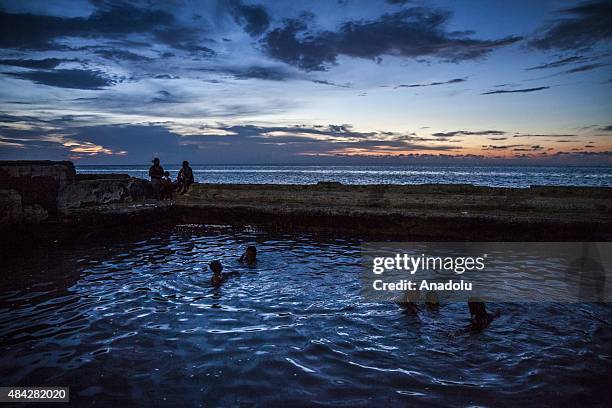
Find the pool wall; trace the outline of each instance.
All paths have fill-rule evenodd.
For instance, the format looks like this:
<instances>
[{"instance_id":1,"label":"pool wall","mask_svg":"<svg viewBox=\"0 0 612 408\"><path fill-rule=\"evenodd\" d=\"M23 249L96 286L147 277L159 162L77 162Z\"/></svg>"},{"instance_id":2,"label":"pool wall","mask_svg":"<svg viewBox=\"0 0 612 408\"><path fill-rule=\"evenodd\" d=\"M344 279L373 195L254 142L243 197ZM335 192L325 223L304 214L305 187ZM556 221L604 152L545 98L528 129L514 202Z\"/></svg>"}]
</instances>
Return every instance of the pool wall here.
<instances>
[{"instance_id":1,"label":"pool wall","mask_svg":"<svg viewBox=\"0 0 612 408\"><path fill-rule=\"evenodd\" d=\"M71 162L31 161L0 162L0 224L2 240L12 243L37 239L61 240L64 235L89 238L99 232L106 234L108 229L116 230L118 234L126 233L143 226L183 223L229 224L238 226L255 225L269 229L302 230L424 240L526 240L535 241L584 240L596 241L612 239L612 189L601 187L565 187L535 186L521 189L439 184L421 185L344 185L333 181L309 185L234 184L193 184L188 193L165 201L154 200L149 182L141 179L113 174L78 176Z\"/></svg>"}]
</instances>

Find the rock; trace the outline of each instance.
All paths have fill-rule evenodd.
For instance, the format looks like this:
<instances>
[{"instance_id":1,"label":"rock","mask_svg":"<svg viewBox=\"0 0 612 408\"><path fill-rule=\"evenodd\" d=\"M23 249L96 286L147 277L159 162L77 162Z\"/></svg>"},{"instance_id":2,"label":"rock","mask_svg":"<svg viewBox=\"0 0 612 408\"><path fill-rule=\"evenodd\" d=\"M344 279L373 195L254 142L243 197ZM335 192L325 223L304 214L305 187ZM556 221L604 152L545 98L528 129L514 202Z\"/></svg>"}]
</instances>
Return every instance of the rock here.
<instances>
[{"instance_id":1,"label":"rock","mask_svg":"<svg viewBox=\"0 0 612 408\"><path fill-rule=\"evenodd\" d=\"M41 207L49 214L57 213L57 196L59 188L76 180L76 174L74 166L71 162L63 161L0 161L0 184L5 188L17 191L21 197L22 206L33 205L37 205Z\"/></svg>"},{"instance_id":2,"label":"rock","mask_svg":"<svg viewBox=\"0 0 612 408\"><path fill-rule=\"evenodd\" d=\"M19 194L16 190L0 190L0 224L13 224L21 222L23 216L21 196Z\"/></svg>"},{"instance_id":3,"label":"rock","mask_svg":"<svg viewBox=\"0 0 612 408\"><path fill-rule=\"evenodd\" d=\"M76 177L77 181L88 180L111 179L127 179L132 177L128 174L116 173L88 173L84 174L77 174Z\"/></svg>"},{"instance_id":4,"label":"rock","mask_svg":"<svg viewBox=\"0 0 612 408\"><path fill-rule=\"evenodd\" d=\"M151 197L153 192L149 183L145 180L134 178L118 178L114 179L105 179L83 180L76 183L67 184L61 188L58 197L58 209L63 210L76 209L91 206L120 203L138 201Z\"/></svg>"},{"instance_id":5,"label":"rock","mask_svg":"<svg viewBox=\"0 0 612 408\"><path fill-rule=\"evenodd\" d=\"M23 207L23 221L28 224L37 224L47 219L49 216L48 212L41 206L37 204L29 205Z\"/></svg>"}]
</instances>

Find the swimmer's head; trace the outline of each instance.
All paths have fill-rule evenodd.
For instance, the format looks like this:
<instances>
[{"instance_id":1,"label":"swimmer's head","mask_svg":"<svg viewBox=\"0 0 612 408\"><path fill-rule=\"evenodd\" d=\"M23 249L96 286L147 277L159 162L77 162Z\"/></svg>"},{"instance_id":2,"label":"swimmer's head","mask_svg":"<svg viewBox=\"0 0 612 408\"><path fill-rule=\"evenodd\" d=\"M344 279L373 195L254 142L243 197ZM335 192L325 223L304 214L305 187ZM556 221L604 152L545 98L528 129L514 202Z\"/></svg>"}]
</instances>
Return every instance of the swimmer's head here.
<instances>
[{"instance_id":1,"label":"swimmer's head","mask_svg":"<svg viewBox=\"0 0 612 408\"><path fill-rule=\"evenodd\" d=\"M212 272L216 275L221 274L223 267L220 261L219 260L215 260L211 262L210 262L209 266Z\"/></svg>"},{"instance_id":2,"label":"swimmer's head","mask_svg":"<svg viewBox=\"0 0 612 408\"><path fill-rule=\"evenodd\" d=\"M251 263L256 262L257 250L255 246L248 246L245 252L245 258L246 262Z\"/></svg>"},{"instance_id":3,"label":"swimmer's head","mask_svg":"<svg viewBox=\"0 0 612 408\"><path fill-rule=\"evenodd\" d=\"M470 297L468 300L468 305L471 317L472 316L480 316L485 315L487 314L485 304L482 300L478 298Z\"/></svg>"}]
</instances>

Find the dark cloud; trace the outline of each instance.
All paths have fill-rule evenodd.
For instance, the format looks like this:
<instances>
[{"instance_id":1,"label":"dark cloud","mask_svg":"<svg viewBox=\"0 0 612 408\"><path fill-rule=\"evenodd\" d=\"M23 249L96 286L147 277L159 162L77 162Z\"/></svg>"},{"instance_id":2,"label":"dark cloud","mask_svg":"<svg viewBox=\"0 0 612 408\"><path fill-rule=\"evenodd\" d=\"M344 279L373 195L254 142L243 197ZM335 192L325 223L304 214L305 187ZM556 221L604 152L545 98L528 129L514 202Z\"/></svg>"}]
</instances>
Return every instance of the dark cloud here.
<instances>
[{"instance_id":1,"label":"dark cloud","mask_svg":"<svg viewBox=\"0 0 612 408\"><path fill-rule=\"evenodd\" d=\"M505 137L490 137L487 139L494 141L501 141L506 140L509 138Z\"/></svg>"},{"instance_id":2,"label":"dark cloud","mask_svg":"<svg viewBox=\"0 0 612 408\"><path fill-rule=\"evenodd\" d=\"M60 59L56 58L47 58L45 59L36 60L30 59L10 59L0 60L0 65L5 65L21 67L28 68L51 69L57 67L60 63L73 60Z\"/></svg>"},{"instance_id":3,"label":"dark cloud","mask_svg":"<svg viewBox=\"0 0 612 408\"><path fill-rule=\"evenodd\" d=\"M154 31L153 34L156 39L162 43L174 48L184 50L194 54L199 54L200 56L211 57L216 55L216 52L212 49L201 44L203 41L212 42L214 41L207 39L202 39L199 31L193 28L185 27L170 27Z\"/></svg>"},{"instance_id":4,"label":"dark cloud","mask_svg":"<svg viewBox=\"0 0 612 408\"><path fill-rule=\"evenodd\" d=\"M561 10L563 17L551 23L540 31L528 44L532 47L547 50L551 49L568 50L584 49L589 48L598 43L610 40L612 37L612 2L603 0L583 3L577 6Z\"/></svg>"},{"instance_id":5,"label":"dark cloud","mask_svg":"<svg viewBox=\"0 0 612 408\"><path fill-rule=\"evenodd\" d=\"M612 132L612 125L610 125L608 126L602 127L597 130L607 132Z\"/></svg>"},{"instance_id":6,"label":"dark cloud","mask_svg":"<svg viewBox=\"0 0 612 408\"><path fill-rule=\"evenodd\" d=\"M157 92L155 97L153 98L152 98L151 102L156 103L175 103L182 102L182 100L171 93L167 91L163 90Z\"/></svg>"},{"instance_id":7,"label":"dark cloud","mask_svg":"<svg viewBox=\"0 0 612 408\"><path fill-rule=\"evenodd\" d=\"M98 90L114 84L114 81L99 71L94 70L72 69L60 69L58 70L40 70L31 72L5 73L5 74L16 78L28 80L38 84L64 88L68 88L92 90Z\"/></svg>"},{"instance_id":8,"label":"dark cloud","mask_svg":"<svg viewBox=\"0 0 612 408\"><path fill-rule=\"evenodd\" d=\"M100 49L93 52L107 59L114 60L139 61L142 62L153 60L151 58L128 51L119 49Z\"/></svg>"},{"instance_id":9,"label":"dark cloud","mask_svg":"<svg viewBox=\"0 0 612 408\"><path fill-rule=\"evenodd\" d=\"M526 88L522 89L508 90L500 90L492 91L481 93L481 95L501 94L512 93L526 93L538 91L548 89L551 87L547 86L541 86L543 87Z\"/></svg>"},{"instance_id":10,"label":"dark cloud","mask_svg":"<svg viewBox=\"0 0 612 408\"><path fill-rule=\"evenodd\" d=\"M526 68L526 71L533 70L539 70L544 69L555 68L571 64L585 61L589 59L583 56L571 56L573 57L568 57L551 62L528 68Z\"/></svg>"},{"instance_id":11,"label":"dark cloud","mask_svg":"<svg viewBox=\"0 0 612 408\"><path fill-rule=\"evenodd\" d=\"M435 86L447 84L452 84L466 82L466 78L456 78L450 80L439 82L434 82L422 84L407 84L409 85L404 84L396 86L395 89L400 88L409 88L422 87Z\"/></svg>"},{"instance_id":12,"label":"dark cloud","mask_svg":"<svg viewBox=\"0 0 612 408\"><path fill-rule=\"evenodd\" d=\"M254 36L264 33L268 28L270 24L270 18L266 10L263 6L255 5L246 5L240 0L233 0L229 2L230 11L236 22L244 27L245 31Z\"/></svg>"},{"instance_id":13,"label":"dark cloud","mask_svg":"<svg viewBox=\"0 0 612 408\"><path fill-rule=\"evenodd\" d=\"M572 134L516 134L512 137L553 137L551 138L560 137L574 137L578 135Z\"/></svg>"},{"instance_id":14,"label":"dark cloud","mask_svg":"<svg viewBox=\"0 0 612 408\"><path fill-rule=\"evenodd\" d=\"M295 77L295 75L284 68L280 67L249 66L248 66L244 67L230 67L221 69L221 72L229 74L238 79L259 79L275 81L284 81Z\"/></svg>"},{"instance_id":15,"label":"dark cloud","mask_svg":"<svg viewBox=\"0 0 612 408\"><path fill-rule=\"evenodd\" d=\"M263 39L264 48L270 56L306 71L326 70L327 66L335 64L339 55L376 60L385 55L391 55L409 58L430 57L442 60L455 62L483 57L494 49L517 42L521 38L511 37L498 40L480 40L472 38L463 33L447 32L444 28L450 17L448 12L423 8L412 8L389 14L384 14L376 20L367 21L363 20L346 22L336 31L325 31L312 34L305 22L293 19L285 21L284 25L269 32Z\"/></svg>"},{"instance_id":16,"label":"dark cloud","mask_svg":"<svg viewBox=\"0 0 612 408\"><path fill-rule=\"evenodd\" d=\"M601 63L593 63L595 64L590 64L584 65L564 71L564 73L570 74L572 73L576 73L589 71L602 67L610 65L611 64Z\"/></svg>"},{"instance_id":17,"label":"dark cloud","mask_svg":"<svg viewBox=\"0 0 612 408\"><path fill-rule=\"evenodd\" d=\"M503 135L507 133L504 131L494 130L472 131L458 130L460 131L440 132L432 134L432 136L441 137L449 137L461 135Z\"/></svg>"},{"instance_id":18,"label":"dark cloud","mask_svg":"<svg viewBox=\"0 0 612 408\"><path fill-rule=\"evenodd\" d=\"M30 14L14 14L0 11L0 47L7 48L42 49L58 48L51 43L60 37L71 36L94 36L148 32L160 26L170 25L174 20L172 15L163 11L142 9L126 4L113 3L112 5L99 8L87 18L72 18Z\"/></svg>"},{"instance_id":19,"label":"dark cloud","mask_svg":"<svg viewBox=\"0 0 612 408\"><path fill-rule=\"evenodd\" d=\"M347 84L341 84L324 80L312 80L311 82L318 84L326 85L343 88L350 88L352 87L351 84L345 83Z\"/></svg>"},{"instance_id":20,"label":"dark cloud","mask_svg":"<svg viewBox=\"0 0 612 408\"><path fill-rule=\"evenodd\" d=\"M514 148L520 148L525 146L526 145L522 145L518 144L520 145L484 145L482 146L482 150L504 150Z\"/></svg>"},{"instance_id":21,"label":"dark cloud","mask_svg":"<svg viewBox=\"0 0 612 408\"><path fill-rule=\"evenodd\" d=\"M159 79L180 79L180 76L173 75L169 74L160 74L156 75L152 78Z\"/></svg>"}]
</instances>

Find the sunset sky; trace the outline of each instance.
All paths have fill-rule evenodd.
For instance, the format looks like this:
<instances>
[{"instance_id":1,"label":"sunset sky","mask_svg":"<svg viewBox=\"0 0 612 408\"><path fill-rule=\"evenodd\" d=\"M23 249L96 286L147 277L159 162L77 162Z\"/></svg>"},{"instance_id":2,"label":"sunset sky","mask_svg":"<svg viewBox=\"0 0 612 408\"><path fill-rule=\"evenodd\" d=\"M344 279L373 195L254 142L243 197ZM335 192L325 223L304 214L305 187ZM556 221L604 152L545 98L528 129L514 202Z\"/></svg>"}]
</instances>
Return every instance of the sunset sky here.
<instances>
[{"instance_id":1,"label":"sunset sky","mask_svg":"<svg viewBox=\"0 0 612 408\"><path fill-rule=\"evenodd\" d=\"M444 161L474 163L612 164L612 2L540 1L419 1L395 0L249 1L245 0L175 1L0 1L0 159L67 159L86 164L144 164L159 155L166 164L186 159L199 164L372 162L415 163Z\"/></svg>"}]
</instances>

